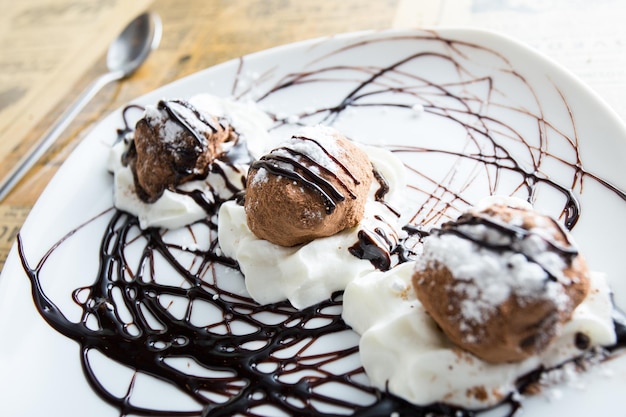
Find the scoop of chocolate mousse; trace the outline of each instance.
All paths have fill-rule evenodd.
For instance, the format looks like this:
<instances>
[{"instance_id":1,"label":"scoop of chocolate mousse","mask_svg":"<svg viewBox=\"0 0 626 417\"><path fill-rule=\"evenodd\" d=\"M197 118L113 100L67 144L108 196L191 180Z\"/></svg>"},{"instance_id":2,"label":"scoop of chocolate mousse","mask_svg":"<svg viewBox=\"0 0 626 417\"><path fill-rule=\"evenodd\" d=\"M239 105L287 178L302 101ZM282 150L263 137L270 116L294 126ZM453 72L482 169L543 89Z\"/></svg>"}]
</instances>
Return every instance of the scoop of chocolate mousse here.
<instances>
[{"instance_id":1,"label":"scoop of chocolate mousse","mask_svg":"<svg viewBox=\"0 0 626 417\"><path fill-rule=\"evenodd\" d=\"M178 100L162 100L155 106L146 106L145 116L137 122L134 137L134 141L126 155L124 162L130 165L133 172L137 194L144 202L151 203L157 200L166 189L172 189L187 181L206 177L211 163L221 152L221 146L225 142L233 139L234 132L227 122L199 111L186 101Z\"/></svg>"},{"instance_id":2,"label":"scoop of chocolate mousse","mask_svg":"<svg viewBox=\"0 0 626 417\"><path fill-rule=\"evenodd\" d=\"M317 238L330 236L358 224L364 215L365 204L373 178L372 165L364 151L333 128L321 126L303 128L288 140L250 166L244 204L248 227L258 237L279 245L288 247L309 242Z\"/></svg>"},{"instance_id":3,"label":"scoop of chocolate mousse","mask_svg":"<svg viewBox=\"0 0 626 417\"><path fill-rule=\"evenodd\" d=\"M538 213L514 200L505 200L463 214L455 221L446 223L425 240L423 259L417 263L412 281L418 298L430 315L454 344L488 362L494 363L517 362L544 351L558 334L561 326L570 319L573 311L587 295L589 288L589 272L584 260L575 247L568 232L550 217Z\"/></svg>"}]
</instances>

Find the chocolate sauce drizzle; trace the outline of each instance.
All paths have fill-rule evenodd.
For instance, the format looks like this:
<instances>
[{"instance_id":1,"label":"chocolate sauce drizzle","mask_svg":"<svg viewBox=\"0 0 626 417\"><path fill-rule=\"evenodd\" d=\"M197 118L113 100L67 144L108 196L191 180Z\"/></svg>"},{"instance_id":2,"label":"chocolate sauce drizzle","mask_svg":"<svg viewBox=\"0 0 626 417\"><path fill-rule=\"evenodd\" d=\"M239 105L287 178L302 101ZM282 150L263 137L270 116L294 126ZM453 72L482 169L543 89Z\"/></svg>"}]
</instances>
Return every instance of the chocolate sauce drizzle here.
<instances>
[{"instance_id":1,"label":"chocolate sauce drizzle","mask_svg":"<svg viewBox=\"0 0 626 417\"><path fill-rule=\"evenodd\" d=\"M326 214L331 214L335 211L337 204L345 200L344 194L334 185L333 181L339 185L348 194L351 199L355 199L356 195L349 186L335 173L305 153L286 147L280 147L251 164L251 170L256 171L263 169L276 176L281 176L294 181L318 193L323 198ZM325 155L335 163L337 168L348 176L356 186L359 182L350 170L327 149L315 139L302 136L293 136L292 140L310 142L320 149Z\"/></svg>"},{"instance_id":2,"label":"chocolate sauce drizzle","mask_svg":"<svg viewBox=\"0 0 626 417\"><path fill-rule=\"evenodd\" d=\"M306 416L352 415L361 417L422 416L435 415L465 417L480 415L481 411L461 409L442 404L420 407L370 387L359 364L348 366L358 353L358 344L325 347L324 338L341 338L352 330L341 320L341 294L303 311L294 310L287 302L262 307L245 297L224 289L220 278L242 279L235 274L223 274L223 270L238 271L237 262L222 255L216 237L216 209L221 202L209 202L194 192L193 197L207 208L208 218L187 228L190 236L209 235L212 239L206 249L184 247L168 241L168 232L155 229L141 230L136 218L113 209L101 215L111 217L101 239L98 270L83 272L94 277L91 285L77 289L68 297L83 310L80 322L69 321L62 308L43 291L46 262L53 262L57 249L82 231L79 226L56 244L39 260L27 259L25 249L31 236L18 236L19 257L32 285L32 296L38 312L51 327L80 345L80 358L86 379L97 394L119 411L119 415L167 416L257 416L271 414ZM574 171L573 181L566 186L544 174L541 163L547 158L558 159L545 147L549 139L543 135L539 145L531 144L512 127L483 113L475 87L488 86L490 100L500 93L493 79L474 75L463 63L464 52L474 49L507 62L500 54L478 45L441 38L433 33L357 42L329 53L328 57L375 42L419 41L441 47L445 52L425 52L403 57L382 67L323 66L324 56L311 62L314 69L288 75L267 87L257 100L262 104L287 89L311 83L337 83L337 70L350 75L343 82L354 82L354 88L332 105L298 114L300 124L335 123L344 110L358 108L394 108L410 110L416 101L423 104L425 113L456 123L466 131L469 142L477 146L472 152L422 147L418 138L413 145L389 146L397 154L449 156L452 172L468 160L484 168L482 172L490 181L486 194L499 192L503 173L517 174L522 181L510 193L525 193L531 202L539 186L547 186L564 196L563 221L568 229L574 228L582 210L572 189L582 190L582 178L591 178L626 202L626 194L596 175L585 170L576 146L577 140L566 135L539 114L520 108L519 113L535 118L540 128L551 128L574 145L574 161L559 160ZM429 234L428 226L439 223L441 219L457 217L471 203L463 194L469 183L456 184L448 178L435 178L408 162L410 192L424 197L404 229L408 237L395 243L392 253L399 254L399 262L410 260L415 254L408 242ZM199 404L194 410L161 409L134 403L133 391L139 375L149 375ZM123 396L115 395L101 379L89 356L95 351L135 371ZM425 61L449 64L465 79L445 86L403 69L403 65ZM497 137L503 132L515 142L527 145L532 164L521 163ZM614 320L618 342L606 350L613 352L626 346L626 319L615 309ZM512 416L521 406L513 394L497 407L501 415ZM538 381L543 369L520 378L517 385L520 392ZM387 264L376 251L371 260L382 270ZM233 88L239 87L245 62L242 58ZM505 71L529 87L522 75L507 67ZM344 395L344 387L359 394L354 401ZM381 233L382 245L394 246L394 241ZM203 306L215 313L197 318ZM276 130L289 123L282 119L276 123ZM123 137L131 130L128 125L118 133ZM182 305L183 314L177 314L174 307ZM191 364L202 372L189 371ZM442 98L454 105L441 105ZM258 163L271 168L268 160ZM381 183L381 196L386 192Z\"/></svg>"},{"instance_id":3,"label":"chocolate sauce drizzle","mask_svg":"<svg viewBox=\"0 0 626 417\"><path fill-rule=\"evenodd\" d=\"M189 120L179 111L176 109L176 105L183 107L191 112L196 120L200 122L207 127L214 133L221 129L225 129L224 125L216 126L212 120L208 119L190 103L184 100L160 100L156 107L160 110L165 110L171 119L185 129L188 133L194 137L199 146L205 147L207 143L207 138L203 134L193 127Z\"/></svg>"},{"instance_id":4,"label":"chocolate sauce drizzle","mask_svg":"<svg viewBox=\"0 0 626 417\"><path fill-rule=\"evenodd\" d=\"M358 416L387 416L393 411L446 414L452 412L464 417L474 414L441 404L417 408L395 397L378 391L362 383L364 372L356 361L353 368L340 373L327 367L334 362L349 360L359 353L356 345L325 352L308 352L325 337L351 331L341 318L341 293L336 293L330 299L315 306L299 311L285 302L261 307L250 299L221 289L210 272L217 264L236 269L236 261L219 255L214 242L207 251L192 251L200 263L195 274L177 260L172 252L185 250L166 241L158 229L140 230L136 217L114 210L100 248L100 264L94 284L74 290L72 298L83 310L80 322L71 322L44 292L41 284L43 267L63 240L56 245L33 267L27 261L21 236L17 239L20 257L32 285L32 293L36 308L49 325L65 336L76 341L81 347L80 357L88 381L102 399L117 408L121 415L220 416L257 416L254 408L269 405L291 416L334 416L337 411L319 411L324 407ZM156 410L132 404L133 384L124 397L115 396L100 381L89 358L93 350L142 374L150 375L183 392L201 404L200 409L194 411ZM186 283L180 286L162 285L154 268L157 257L161 257ZM329 395L324 386L336 387L342 385L361 391L370 404L356 404L347 399ZM221 312L208 325L194 325L194 310L201 304L208 304ZM200 376L172 366L172 360L181 358L215 374ZM135 243L138 232L144 241L141 259L130 265L126 253ZM171 297L189 302L182 318L170 312ZM215 229L215 225L207 221L194 226ZM269 324L263 319L264 313L275 316ZM306 375L291 382L284 382L299 374ZM217 396L227 399L222 402L210 401ZM235 330L244 325L248 331ZM322 327L317 322L324 319Z\"/></svg>"},{"instance_id":5,"label":"chocolate sauce drizzle","mask_svg":"<svg viewBox=\"0 0 626 417\"><path fill-rule=\"evenodd\" d=\"M378 270L387 271L392 267L392 261L391 257L397 245L397 238L391 238L383 228L377 227L371 231L363 229L357 233L358 242L348 249L351 254L360 259L364 259L369 260Z\"/></svg>"},{"instance_id":6,"label":"chocolate sauce drizzle","mask_svg":"<svg viewBox=\"0 0 626 417\"><path fill-rule=\"evenodd\" d=\"M549 239L533 230L526 229L520 226L502 221L496 217L485 213L466 213L453 222L446 222L439 228L432 229L431 233L437 235L451 234L470 241L489 250L500 252L511 251L521 253L527 260L540 266L546 273L549 280L556 281L563 279L563 274L553 270L549 267L536 259L531 255L525 252L523 245L515 244L532 236L540 238L550 250L556 253L564 260L566 265L571 265L574 258L580 253L570 240L569 236L562 230L563 226L552 218L544 217L548 220L566 243L560 244L556 238ZM476 236L464 226L483 226L489 229L497 231L500 235L508 237L508 241L495 243ZM510 210L520 210L511 207Z\"/></svg>"}]
</instances>

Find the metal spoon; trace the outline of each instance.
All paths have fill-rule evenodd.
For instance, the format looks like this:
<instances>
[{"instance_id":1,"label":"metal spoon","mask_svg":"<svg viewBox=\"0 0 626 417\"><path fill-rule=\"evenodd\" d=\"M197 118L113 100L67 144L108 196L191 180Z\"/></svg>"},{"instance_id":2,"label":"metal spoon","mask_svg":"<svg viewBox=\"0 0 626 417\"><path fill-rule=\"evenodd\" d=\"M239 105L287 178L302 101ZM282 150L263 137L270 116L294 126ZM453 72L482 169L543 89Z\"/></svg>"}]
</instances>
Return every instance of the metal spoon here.
<instances>
[{"instance_id":1,"label":"metal spoon","mask_svg":"<svg viewBox=\"0 0 626 417\"><path fill-rule=\"evenodd\" d=\"M109 46L106 62L109 72L102 75L92 83L64 113L40 140L6 177L0 182L0 201L6 196L49 148L83 108L96 94L102 88L109 83L128 77L138 69L153 49L159 45L162 32L162 25L158 14L147 12L140 15L130 22L115 40Z\"/></svg>"}]
</instances>

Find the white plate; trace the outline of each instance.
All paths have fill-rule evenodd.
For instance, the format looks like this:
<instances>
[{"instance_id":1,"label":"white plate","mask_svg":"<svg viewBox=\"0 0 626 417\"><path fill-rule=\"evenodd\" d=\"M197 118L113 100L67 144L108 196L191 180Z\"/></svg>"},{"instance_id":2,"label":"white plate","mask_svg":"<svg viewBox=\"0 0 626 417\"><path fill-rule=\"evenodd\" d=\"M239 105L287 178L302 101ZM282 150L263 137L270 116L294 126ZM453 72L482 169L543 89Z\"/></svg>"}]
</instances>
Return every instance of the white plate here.
<instances>
[{"instance_id":1,"label":"white plate","mask_svg":"<svg viewBox=\"0 0 626 417\"><path fill-rule=\"evenodd\" d=\"M399 149L414 146L413 153L397 153L416 169L410 176L407 197L416 220L431 225L451 217L489 193L504 193L528 197L528 184L534 187L532 198L538 208L559 217L567 203L559 187L572 190L581 206L580 219L572 230L592 269L607 272L619 306L626 309L626 281L623 276L623 237L626 233L626 200L606 183L626 191L626 129L611 110L577 79L542 56L509 39L484 31L457 29L433 31L391 31L351 34L299 43L247 56L200 72L139 98L136 103L153 103L162 98L185 98L201 93L256 99L260 106L284 121L271 134L284 136L297 124L330 123L355 140ZM112 179L105 169L108 150L122 124L121 110L104 119L75 151L46 188L21 231L25 257L32 268L56 242L62 241L46 262L40 276L43 292L69 317L77 321L80 310L72 300L72 290L92 283L97 275L99 245L112 211L89 221L112 206ZM6 416L73 415L118 416L119 412L95 394L82 372L79 345L50 327L35 308L29 281L14 247L0 279L0 411ZM626 387L626 359L622 356L558 389L563 398L552 400L555 389L524 400L524 407L532 416L610 414L622 405L621 393ZM199 409L168 386L139 376L131 402L159 409ZM99 379L113 394L124 396L132 371L98 355L92 359ZM328 386L329 394L353 399L354 391ZM357 338L345 333L330 344L354 344ZM538 185L530 184L532 177L519 172L537 172ZM260 414L276 415L272 408L260 408ZM333 364L336 373L349 364Z\"/></svg>"}]
</instances>

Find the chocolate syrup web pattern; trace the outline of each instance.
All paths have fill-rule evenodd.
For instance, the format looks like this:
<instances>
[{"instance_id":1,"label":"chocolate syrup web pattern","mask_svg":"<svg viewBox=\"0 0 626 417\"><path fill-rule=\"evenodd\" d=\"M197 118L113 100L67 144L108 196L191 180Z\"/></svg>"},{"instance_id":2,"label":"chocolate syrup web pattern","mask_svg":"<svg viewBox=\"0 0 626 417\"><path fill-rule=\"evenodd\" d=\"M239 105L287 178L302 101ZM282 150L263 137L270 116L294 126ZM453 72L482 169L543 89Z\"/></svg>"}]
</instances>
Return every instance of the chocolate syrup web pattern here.
<instances>
[{"instance_id":1,"label":"chocolate syrup web pattern","mask_svg":"<svg viewBox=\"0 0 626 417\"><path fill-rule=\"evenodd\" d=\"M112 209L97 217L108 219L108 225L102 232L98 270L84 272L93 275L93 283L67 295L82 309L81 321L73 322L43 290L45 264L53 260L57 250L85 228L79 225L49 250L39 261L27 259L24 248L30 243L21 235L18 240L21 260L31 282L35 307L52 328L79 344L86 380L102 399L118 410L119 415L218 416L323 416L332 415L389 416L394 411L399 416L453 415L470 417L481 413L442 405L418 407L370 387L358 360L358 338L341 319L341 294L301 312L284 303L260 307L241 292L241 278L235 262L220 255L216 234L215 207L211 207L207 220L177 231L140 230L136 218ZM445 39L430 33L354 42L307 62L303 69L276 79L272 71L249 78L244 57L233 82L233 97L256 99L276 120L273 130L276 135L300 125L327 123L349 134L352 125L376 118L381 123L398 123L398 116L409 127L406 140L389 139L387 147L403 159L409 172L409 196L415 209L403 214L414 236L447 219L455 218L475 201L476 195L511 194L533 201L547 194L557 202L551 207L570 230L584 211L576 198L585 180L594 181L626 203L626 194L585 169L578 147L576 128L565 98L556 90L560 105L567 124L549 122L532 86L499 53L470 43ZM383 66L363 65L346 58L344 66L325 62L379 43L385 47L394 42L416 42L415 53L389 58ZM294 104L289 115L276 110L286 94L293 97L315 88L332 88L334 95L322 105ZM140 384L166 386L184 407L154 406L137 395ZM96 364L98 354L125 368L123 393L114 392ZM454 126L445 143L438 138L420 137L420 125L439 121ZM495 71L473 63L467 56L479 54L498 64ZM502 415L512 415L521 405L510 396L500 405ZM519 93L519 106L513 106L502 85L513 82ZM520 391L540 378L539 371L519 380ZM620 340L615 348L626 345L622 320L615 318ZM438 169L426 172L420 169L424 159L435 159ZM441 69L441 79L422 70L435 65ZM554 177L549 167L557 164L567 174ZM411 251L407 239L398 250L406 253ZM552 153L552 147L569 149L561 155ZM507 123L509 119L524 120L520 125Z\"/></svg>"}]
</instances>

